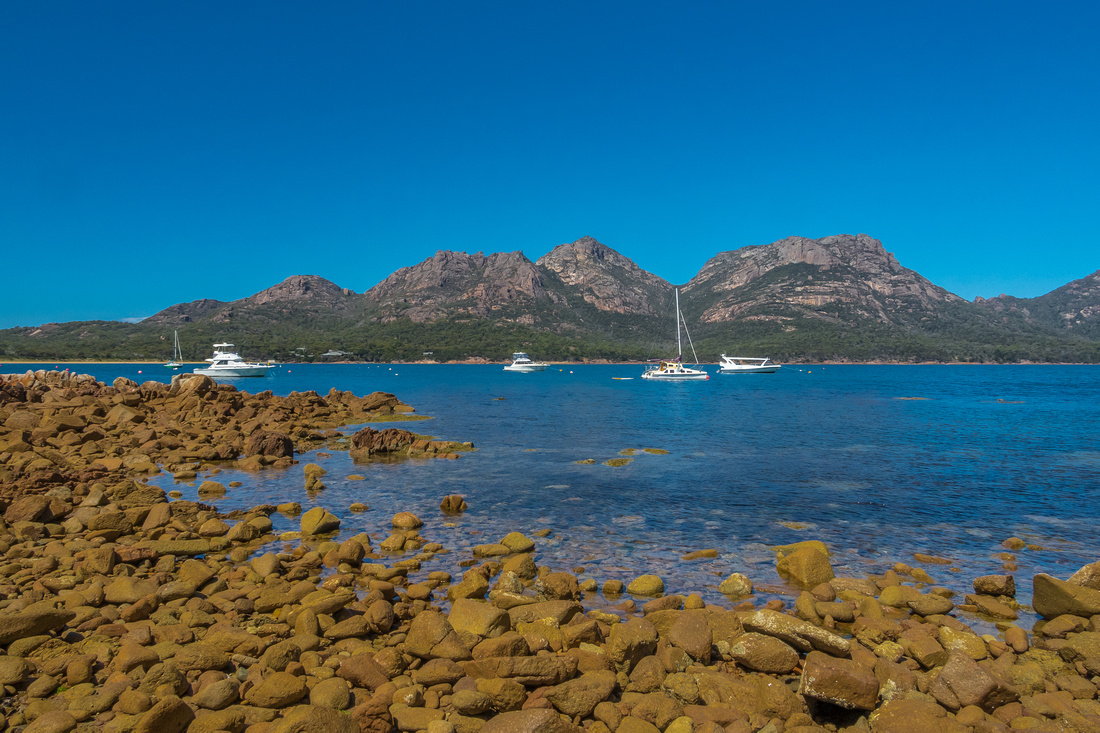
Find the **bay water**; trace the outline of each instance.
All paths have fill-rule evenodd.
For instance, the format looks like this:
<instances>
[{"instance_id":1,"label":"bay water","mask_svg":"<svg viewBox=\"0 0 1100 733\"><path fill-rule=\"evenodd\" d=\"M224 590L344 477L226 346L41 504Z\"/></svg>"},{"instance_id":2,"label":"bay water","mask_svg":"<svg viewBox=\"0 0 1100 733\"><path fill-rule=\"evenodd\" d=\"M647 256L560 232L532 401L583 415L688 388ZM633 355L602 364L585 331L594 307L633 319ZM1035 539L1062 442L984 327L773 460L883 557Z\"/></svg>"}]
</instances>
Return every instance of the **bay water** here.
<instances>
[{"instance_id":1,"label":"bay water","mask_svg":"<svg viewBox=\"0 0 1100 733\"><path fill-rule=\"evenodd\" d=\"M966 593L974 576L1002 572L1002 540L1015 535L1035 547L1014 552L1022 601L1027 601L1032 573L1045 572L1064 578L1083 564L1100 559L1100 366L787 365L774 375L720 375L712 365L706 382L671 384L640 380L640 365L553 365L544 373L510 373L495 365L363 364L293 364L278 366L264 379L223 380L245 391L392 392L432 420L379 424L474 444L478 449L455 460L430 459L354 464L346 452L322 451L296 457L326 467L325 491L306 495L301 466L253 473L224 469L215 480L244 482L213 503L222 511L297 500L306 508L319 503L342 518L342 537L365 531L382 540L397 511L413 511L426 522L421 535L454 551L424 567L455 572L474 545L499 541L506 532L551 530L538 544L536 562L603 581L656 573L671 593L700 592L707 601L723 600L716 587L730 572L743 572L768 593L790 594L776 573L770 546L817 538L829 545L837 575L881 573L898 561L916 565L913 552L941 556L952 563L925 566L938 584ZM115 377L169 382L173 373L151 364L49 365L26 368L68 367L110 383ZM470 507L461 517L444 516L437 505L448 494L463 494ZM149 481L195 500L196 483L177 483L166 473ZM718 558L684 561L683 555L701 549L717 549ZM273 515L277 530L298 529L295 519ZM358 515L346 508L359 501L371 509ZM609 459L632 458L620 468L604 465Z\"/></svg>"}]
</instances>

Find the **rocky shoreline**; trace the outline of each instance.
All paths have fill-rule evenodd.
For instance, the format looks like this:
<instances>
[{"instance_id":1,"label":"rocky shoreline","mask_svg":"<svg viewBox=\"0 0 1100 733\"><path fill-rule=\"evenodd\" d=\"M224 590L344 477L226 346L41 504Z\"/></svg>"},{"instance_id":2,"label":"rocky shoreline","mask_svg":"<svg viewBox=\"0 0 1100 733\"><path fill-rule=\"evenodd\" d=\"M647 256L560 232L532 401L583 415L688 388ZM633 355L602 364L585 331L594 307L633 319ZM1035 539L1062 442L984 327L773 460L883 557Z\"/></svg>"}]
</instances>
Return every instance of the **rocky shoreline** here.
<instances>
[{"instance_id":1,"label":"rocky shoreline","mask_svg":"<svg viewBox=\"0 0 1100 733\"><path fill-rule=\"evenodd\" d=\"M177 500L141 479L163 469L184 480L205 476L199 495L218 495L217 470L228 464L251 470L292 465L295 453L323 446L352 451L356 459L454 457L473 446L430 440L404 430L364 428L347 437L339 428L412 411L391 394L247 395L203 377L182 376L169 385L118 380L109 386L76 374L40 372L0 379L0 684L0 730L147 732L429 731L436 733L588 730L592 733L882 731L1100 731L1100 562L1086 566L1065 581L1039 574L1031 580L1034 611L1044 618L1030 631L1014 624L1020 609L1013 575L973 577L973 593L958 599L920 568L901 563L879 576L837 578L826 545L813 541L774 547L777 573L801 591L791 602L756 598L752 581L731 568L714 596L681 595L655 575L595 579L575 567L566 572L540 564L541 532L529 538L500 523L499 541L476 546L458 561L460 578L438 569L448 550L417 515L400 511L387 524L385 540L341 531L341 519L320 505L298 516L298 530L275 536L271 516L300 511L295 503L222 513L200 502ZM977 634L961 619L962 612L995 622L998 634ZM440 497L440 520L466 510L462 496ZM303 466L304 490L323 490L324 469Z\"/></svg>"}]
</instances>

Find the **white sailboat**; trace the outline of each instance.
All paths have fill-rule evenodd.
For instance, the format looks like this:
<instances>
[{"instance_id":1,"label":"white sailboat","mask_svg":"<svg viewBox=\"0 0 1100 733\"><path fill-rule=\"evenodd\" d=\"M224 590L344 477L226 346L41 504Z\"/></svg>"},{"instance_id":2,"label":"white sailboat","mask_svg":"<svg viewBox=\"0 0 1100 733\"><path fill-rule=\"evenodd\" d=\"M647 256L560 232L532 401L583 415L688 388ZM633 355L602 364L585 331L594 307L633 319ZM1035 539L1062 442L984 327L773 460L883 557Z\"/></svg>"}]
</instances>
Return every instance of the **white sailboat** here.
<instances>
[{"instance_id":1,"label":"white sailboat","mask_svg":"<svg viewBox=\"0 0 1100 733\"><path fill-rule=\"evenodd\" d=\"M171 360L163 365L166 368L174 370L180 369L183 365L183 361L182 352L178 336L178 331L174 331L174 338L173 355Z\"/></svg>"},{"instance_id":2,"label":"white sailboat","mask_svg":"<svg viewBox=\"0 0 1100 733\"><path fill-rule=\"evenodd\" d=\"M682 364L682 347L680 331L680 327L683 317L679 307L678 289L675 290L678 355L675 359L659 359L659 365L651 366L641 375L643 379L674 382L685 381L708 380L710 375L702 370L687 367ZM695 360L695 366L699 365L689 333L688 338ZM683 328L687 332L686 321Z\"/></svg>"}]
</instances>

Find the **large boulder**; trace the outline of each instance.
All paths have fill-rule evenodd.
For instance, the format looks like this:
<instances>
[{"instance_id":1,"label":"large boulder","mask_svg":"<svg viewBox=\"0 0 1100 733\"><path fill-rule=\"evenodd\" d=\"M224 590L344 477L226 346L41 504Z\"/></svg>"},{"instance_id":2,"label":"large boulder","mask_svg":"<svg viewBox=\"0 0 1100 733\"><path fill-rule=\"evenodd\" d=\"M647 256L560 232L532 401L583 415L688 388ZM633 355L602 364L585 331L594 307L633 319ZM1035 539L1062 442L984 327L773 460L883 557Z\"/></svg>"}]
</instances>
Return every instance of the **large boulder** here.
<instances>
[{"instance_id":1,"label":"large boulder","mask_svg":"<svg viewBox=\"0 0 1100 733\"><path fill-rule=\"evenodd\" d=\"M432 611L425 611L416 615L410 625L405 644L405 651L409 654L423 659L442 658L458 661L470 658L470 651L462 642L448 620L440 613Z\"/></svg>"},{"instance_id":2,"label":"large boulder","mask_svg":"<svg viewBox=\"0 0 1100 733\"><path fill-rule=\"evenodd\" d=\"M739 664L751 670L772 674L786 674L795 669L799 661L799 656L796 650L780 639L750 631L740 636L730 648L729 655Z\"/></svg>"},{"instance_id":3,"label":"large boulder","mask_svg":"<svg viewBox=\"0 0 1100 733\"><path fill-rule=\"evenodd\" d=\"M816 547L803 547L780 557L777 562L777 572L781 577L802 588L813 588L821 584L832 580L835 576L827 554Z\"/></svg>"},{"instance_id":4,"label":"large boulder","mask_svg":"<svg viewBox=\"0 0 1100 733\"><path fill-rule=\"evenodd\" d=\"M527 687L537 687L557 685L571 678L577 669L577 658L568 656L529 656L525 657L489 657L466 662L465 671L468 676L477 679L505 678L514 680Z\"/></svg>"},{"instance_id":5,"label":"large boulder","mask_svg":"<svg viewBox=\"0 0 1100 733\"><path fill-rule=\"evenodd\" d=\"M664 593L664 583L660 577L652 574L647 574L636 578L627 585L627 593L637 596L648 597L653 597L658 596Z\"/></svg>"},{"instance_id":6,"label":"large boulder","mask_svg":"<svg viewBox=\"0 0 1100 733\"><path fill-rule=\"evenodd\" d=\"M609 652L612 659L616 664L623 666L628 671L642 659L655 653L658 639L658 631L651 622L643 618L632 618L626 622L613 625L608 643Z\"/></svg>"},{"instance_id":7,"label":"large boulder","mask_svg":"<svg viewBox=\"0 0 1100 733\"><path fill-rule=\"evenodd\" d=\"M294 444L291 438L284 433L273 431L257 431L249 436L245 444L244 455L248 457L256 455L275 458L286 457L294 457Z\"/></svg>"},{"instance_id":8,"label":"large boulder","mask_svg":"<svg viewBox=\"0 0 1100 733\"><path fill-rule=\"evenodd\" d=\"M598 670L587 673L558 685L547 690L545 696L558 711L572 718L589 716L597 705L610 697L617 684L615 672L607 670Z\"/></svg>"},{"instance_id":9,"label":"large boulder","mask_svg":"<svg viewBox=\"0 0 1100 733\"><path fill-rule=\"evenodd\" d=\"M864 710L873 710L878 702L879 683L873 671L852 660L836 658L820 652L815 651L809 653L806 658L799 688L800 694L849 709Z\"/></svg>"},{"instance_id":10,"label":"large boulder","mask_svg":"<svg viewBox=\"0 0 1100 733\"><path fill-rule=\"evenodd\" d=\"M195 718L195 714L189 706L177 697L169 696L159 701L143 715L137 726L133 730L137 733L183 733Z\"/></svg>"},{"instance_id":11,"label":"large boulder","mask_svg":"<svg viewBox=\"0 0 1100 733\"><path fill-rule=\"evenodd\" d=\"M1090 564L1083 566L1070 577L1067 582L1096 590L1100 590L1100 562L1095 562Z\"/></svg>"},{"instance_id":12,"label":"large boulder","mask_svg":"<svg viewBox=\"0 0 1100 733\"><path fill-rule=\"evenodd\" d=\"M503 713L495 716L485 723L480 729L480 733L577 733L581 729L563 720L555 710L543 708L539 709L522 710Z\"/></svg>"},{"instance_id":13,"label":"large boulder","mask_svg":"<svg viewBox=\"0 0 1100 733\"><path fill-rule=\"evenodd\" d=\"M352 718L329 707L318 705L301 705L293 708L289 711L269 729L273 733L359 733L360 727Z\"/></svg>"},{"instance_id":14,"label":"large boulder","mask_svg":"<svg viewBox=\"0 0 1100 733\"><path fill-rule=\"evenodd\" d=\"M1011 686L988 672L961 650L951 653L947 662L929 688L929 692L941 705L953 711L973 705L989 712L1018 699L1019 695Z\"/></svg>"},{"instance_id":15,"label":"large boulder","mask_svg":"<svg viewBox=\"0 0 1100 733\"><path fill-rule=\"evenodd\" d=\"M301 516L300 524L302 535L315 535L326 534L338 530L340 526L340 519L333 514L322 507L314 507Z\"/></svg>"},{"instance_id":16,"label":"large boulder","mask_svg":"<svg viewBox=\"0 0 1100 733\"><path fill-rule=\"evenodd\" d=\"M285 708L297 702L306 696L308 692L304 679L287 672L275 672L263 679L259 684L248 691L246 699L249 703L257 707L268 708Z\"/></svg>"},{"instance_id":17,"label":"large boulder","mask_svg":"<svg viewBox=\"0 0 1100 733\"><path fill-rule=\"evenodd\" d=\"M0 645L5 645L17 639L41 635L62 627L76 616L75 612L69 610L53 609L41 609L32 611L25 611L15 614L0 614Z\"/></svg>"},{"instance_id":18,"label":"large boulder","mask_svg":"<svg viewBox=\"0 0 1100 733\"><path fill-rule=\"evenodd\" d=\"M510 622L507 612L495 606L483 601L466 598L459 598L454 601L448 619L453 629L458 632L465 632L482 637L497 637L509 630Z\"/></svg>"},{"instance_id":19,"label":"large boulder","mask_svg":"<svg viewBox=\"0 0 1100 733\"><path fill-rule=\"evenodd\" d=\"M919 699L895 699L887 702L870 716L872 730L876 733L928 733L933 730L939 733L969 733L970 728L949 718L945 709L932 701Z\"/></svg>"},{"instance_id":20,"label":"large boulder","mask_svg":"<svg viewBox=\"0 0 1100 733\"><path fill-rule=\"evenodd\" d=\"M848 640L832 632L796 618L776 611L763 609L749 614L741 619L745 630L752 631L778 638L800 651L807 652L811 650L823 651L834 656L845 656L849 653L851 645Z\"/></svg>"},{"instance_id":21,"label":"large boulder","mask_svg":"<svg viewBox=\"0 0 1100 733\"><path fill-rule=\"evenodd\" d=\"M1036 613L1049 620L1064 614L1070 614L1087 618L1100 613L1100 591L1082 585L1072 584L1045 574L1037 574L1033 580L1033 607Z\"/></svg>"}]
</instances>

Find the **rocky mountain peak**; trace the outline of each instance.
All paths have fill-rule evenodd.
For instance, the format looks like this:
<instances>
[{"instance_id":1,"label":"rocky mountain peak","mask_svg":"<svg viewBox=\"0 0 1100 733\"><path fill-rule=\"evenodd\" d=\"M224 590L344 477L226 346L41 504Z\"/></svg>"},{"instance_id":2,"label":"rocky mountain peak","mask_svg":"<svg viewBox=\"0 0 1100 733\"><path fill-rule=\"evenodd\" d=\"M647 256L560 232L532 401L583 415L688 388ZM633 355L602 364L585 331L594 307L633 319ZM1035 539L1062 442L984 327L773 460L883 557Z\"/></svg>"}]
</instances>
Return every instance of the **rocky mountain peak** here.
<instances>
[{"instance_id":1,"label":"rocky mountain peak","mask_svg":"<svg viewBox=\"0 0 1100 733\"><path fill-rule=\"evenodd\" d=\"M786 309L821 314L843 309L861 318L869 318L885 323L906 322L936 312L938 304L964 301L901 265L877 240L864 234L854 235L843 234L816 239L794 236L765 245L756 245L721 253L710 259L684 289L689 298L705 304L701 319L707 322L732 321L752 313L766 321L781 318L763 314Z\"/></svg>"},{"instance_id":2,"label":"rocky mountain peak","mask_svg":"<svg viewBox=\"0 0 1100 733\"><path fill-rule=\"evenodd\" d=\"M158 324L179 325L193 322L211 315L216 311L225 306L226 302L210 299L200 299L191 302L177 304L164 309L144 320L143 323Z\"/></svg>"},{"instance_id":3,"label":"rocky mountain peak","mask_svg":"<svg viewBox=\"0 0 1100 733\"><path fill-rule=\"evenodd\" d=\"M400 269L366 292L366 297L388 309L382 320L406 317L418 322L434 320L450 315L478 315L483 317L491 312L543 299L560 300L560 296L547 292L542 275L533 263L521 252L494 253L487 257L481 252L470 255L463 252L439 251L432 257L414 266Z\"/></svg>"},{"instance_id":4,"label":"rocky mountain peak","mask_svg":"<svg viewBox=\"0 0 1100 733\"><path fill-rule=\"evenodd\" d=\"M1071 282L1044 295L1033 298L1019 298L1003 294L987 299L975 298L975 304L1001 314L1020 314L1028 321L1071 331L1086 337L1100 336L1100 270L1085 277Z\"/></svg>"},{"instance_id":5,"label":"rocky mountain peak","mask_svg":"<svg viewBox=\"0 0 1100 733\"><path fill-rule=\"evenodd\" d=\"M354 295L351 290L340 287L328 280L318 276L308 275L295 275L287 278L282 282L264 290L246 299L250 303L257 305L265 305L273 303L279 303L307 301L338 302Z\"/></svg>"},{"instance_id":6,"label":"rocky mountain peak","mask_svg":"<svg viewBox=\"0 0 1100 733\"><path fill-rule=\"evenodd\" d=\"M644 270L631 260L590 236L585 236L571 243L561 244L539 259L535 264L555 274L565 285L579 289L585 301L604 311L645 315L654 315L662 306L673 288L670 283Z\"/></svg>"}]
</instances>

